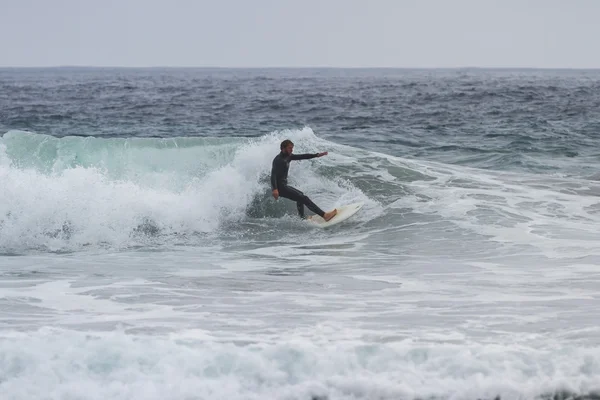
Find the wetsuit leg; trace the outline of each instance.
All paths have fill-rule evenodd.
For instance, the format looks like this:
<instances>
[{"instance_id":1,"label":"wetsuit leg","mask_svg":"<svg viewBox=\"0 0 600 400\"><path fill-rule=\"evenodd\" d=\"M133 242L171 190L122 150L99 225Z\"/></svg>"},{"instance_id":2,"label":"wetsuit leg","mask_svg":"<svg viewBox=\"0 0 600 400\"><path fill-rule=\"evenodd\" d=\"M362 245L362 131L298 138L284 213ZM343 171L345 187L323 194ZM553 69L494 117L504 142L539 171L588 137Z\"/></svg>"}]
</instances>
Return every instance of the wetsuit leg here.
<instances>
[{"instance_id":1,"label":"wetsuit leg","mask_svg":"<svg viewBox=\"0 0 600 400\"><path fill-rule=\"evenodd\" d=\"M296 201L298 211L301 218L305 219L304 210L305 205L314 213L323 217L325 213L317 205L312 202L312 200L302 192L295 188L290 186L287 186L279 188L279 195L294 201Z\"/></svg>"}]
</instances>

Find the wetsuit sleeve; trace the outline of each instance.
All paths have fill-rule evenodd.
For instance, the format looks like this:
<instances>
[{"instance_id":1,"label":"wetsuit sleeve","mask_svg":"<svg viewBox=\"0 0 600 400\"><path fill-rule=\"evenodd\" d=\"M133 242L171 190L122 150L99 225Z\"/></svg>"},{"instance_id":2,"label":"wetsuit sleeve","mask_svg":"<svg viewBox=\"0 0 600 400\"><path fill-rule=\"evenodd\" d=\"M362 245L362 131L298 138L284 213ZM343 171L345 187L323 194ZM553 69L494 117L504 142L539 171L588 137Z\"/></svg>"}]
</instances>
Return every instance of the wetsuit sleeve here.
<instances>
[{"instance_id":1,"label":"wetsuit sleeve","mask_svg":"<svg viewBox=\"0 0 600 400\"><path fill-rule=\"evenodd\" d=\"M292 154L290 158L292 160L297 160L310 159L318 157L318 153L314 153L316 154Z\"/></svg>"},{"instance_id":2,"label":"wetsuit sleeve","mask_svg":"<svg viewBox=\"0 0 600 400\"><path fill-rule=\"evenodd\" d=\"M274 160L272 164L271 179L271 184L272 190L278 189L277 184L277 160Z\"/></svg>"}]
</instances>

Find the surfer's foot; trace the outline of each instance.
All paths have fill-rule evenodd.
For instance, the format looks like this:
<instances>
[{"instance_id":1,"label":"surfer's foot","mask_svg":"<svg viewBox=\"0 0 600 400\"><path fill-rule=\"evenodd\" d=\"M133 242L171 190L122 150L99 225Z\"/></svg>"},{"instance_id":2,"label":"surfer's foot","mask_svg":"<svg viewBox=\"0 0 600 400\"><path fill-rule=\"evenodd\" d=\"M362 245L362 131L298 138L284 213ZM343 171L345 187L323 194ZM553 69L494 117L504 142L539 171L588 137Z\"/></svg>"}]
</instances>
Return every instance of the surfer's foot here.
<instances>
[{"instance_id":1,"label":"surfer's foot","mask_svg":"<svg viewBox=\"0 0 600 400\"><path fill-rule=\"evenodd\" d=\"M337 214L337 209L332 210L334 211L326 212L323 217L325 221L329 221L332 218Z\"/></svg>"}]
</instances>

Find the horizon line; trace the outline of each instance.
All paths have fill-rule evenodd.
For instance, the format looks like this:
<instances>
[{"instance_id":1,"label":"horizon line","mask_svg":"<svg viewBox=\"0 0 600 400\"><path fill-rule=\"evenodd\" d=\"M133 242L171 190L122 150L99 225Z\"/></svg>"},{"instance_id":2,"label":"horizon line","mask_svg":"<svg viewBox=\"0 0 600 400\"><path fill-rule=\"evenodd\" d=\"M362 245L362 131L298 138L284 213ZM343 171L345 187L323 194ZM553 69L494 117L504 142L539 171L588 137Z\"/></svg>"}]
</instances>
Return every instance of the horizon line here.
<instances>
[{"instance_id":1,"label":"horizon line","mask_svg":"<svg viewBox=\"0 0 600 400\"><path fill-rule=\"evenodd\" d=\"M501 67L485 66L424 67L366 66L170 66L166 65L146 66L123 66L115 65L111 66L93 65L48 65L46 66L0 66L0 69L202 69L225 70L241 70L278 69L282 70L301 69L307 70L312 69L347 70L600 70L600 67L545 67L505 66Z\"/></svg>"}]
</instances>

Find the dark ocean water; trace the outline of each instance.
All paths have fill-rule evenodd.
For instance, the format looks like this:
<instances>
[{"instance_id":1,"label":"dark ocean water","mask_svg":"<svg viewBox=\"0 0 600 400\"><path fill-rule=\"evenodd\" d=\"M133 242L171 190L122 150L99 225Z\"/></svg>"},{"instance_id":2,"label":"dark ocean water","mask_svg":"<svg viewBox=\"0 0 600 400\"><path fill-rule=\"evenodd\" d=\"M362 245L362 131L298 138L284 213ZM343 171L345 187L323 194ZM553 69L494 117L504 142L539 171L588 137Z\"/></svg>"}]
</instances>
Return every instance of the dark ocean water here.
<instances>
[{"instance_id":1,"label":"dark ocean water","mask_svg":"<svg viewBox=\"0 0 600 400\"><path fill-rule=\"evenodd\" d=\"M332 70L290 69L275 70L147 69L2 69L0 73L0 131L19 129L60 137L69 135L107 137L201 137L260 136L276 130L310 127L321 137L343 144L381 151L388 154L462 164L483 168L520 170L542 172L588 171L587 164L599 161L595 143L600 130L600 71L542 70Z\"/></svg>"},{"instance_id":2,"label":"dark ocean water","mask_svg":"<svg viewBox=\"0 0 600 400\"><path fill-rule=\"evenodd\" d=\"M558 399L595 396L600 388L600 240L600 71L551 70L125 69L61 68L53 69L0 69L0 400L146 399L409 400L423 399ZM325 209L362 200L364 207L352 218L326 230L297 219L293 202L271 198L269 183L270 164L284 138L293 139L296 153L329 151L328 157L292 163L289 180Z\"/></svg>"}]
</instances>

